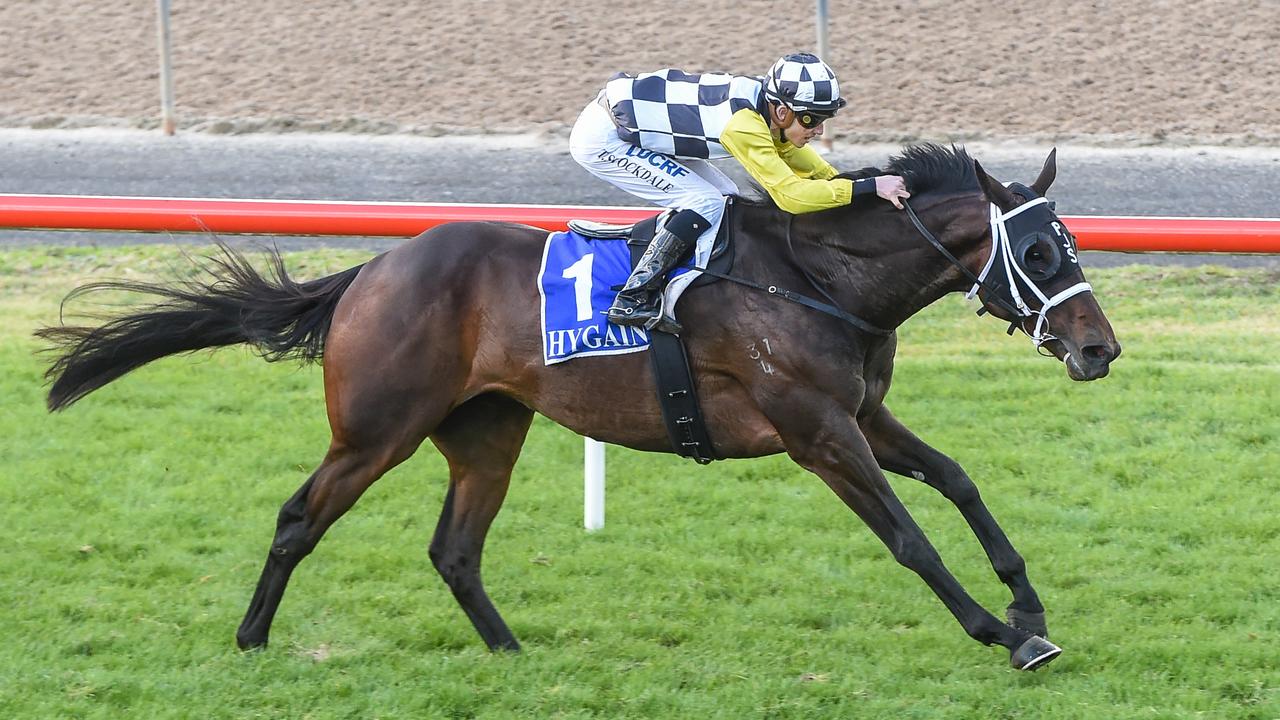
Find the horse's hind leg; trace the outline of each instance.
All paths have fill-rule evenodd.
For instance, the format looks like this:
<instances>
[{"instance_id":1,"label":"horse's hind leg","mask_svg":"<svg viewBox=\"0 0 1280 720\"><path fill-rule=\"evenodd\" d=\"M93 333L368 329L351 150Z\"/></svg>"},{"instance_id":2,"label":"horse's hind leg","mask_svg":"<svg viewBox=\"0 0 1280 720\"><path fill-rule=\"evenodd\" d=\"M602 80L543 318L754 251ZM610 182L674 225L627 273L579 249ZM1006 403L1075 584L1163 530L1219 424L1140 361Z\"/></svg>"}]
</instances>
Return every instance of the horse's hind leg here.
<instances>
[{"instance_id":1,"label":"horse's hind leg","mask_svg":"<svg viewBox=\"0 0 1280 720\"><path fill-rule=\"evenodd\" d=\"M975 484L955 461L922 441L898 421L884 406L862 423L862 428L879 465L884 469L901 475L914 477L936 489L957 507L982 545L999 579L1010 588L1014 599L1006 611L1009 624L1043 637L1048 637L1043 606L1027 576L1025 563L984 503Z\"/></svg>"},{"instance_id":2,"label":"horse's hind leg","mask_svg":"<svg viewBox=\"0 0 1280 720\"><path fill-rule=\"evenodd\" d=\"M472 399L452 412L430 437L448 461L450 472L450 483L441 516L430 547L431 560L490 650L519 650L519 644L486 594L480 578L481 555L486 534L505 498L512 470L531 424L532 410L504 396L489 394Z\"/></svg>"},{"instance_id":3,"label":"horse's hind leg","mask_svg":"<svg viewBox=\"0 0 1280 720\"><path fill-rule=\"evenodd\" d=\"M241 648L266 646L271 624L295 566L314 549L327 529L355 504L364 491L389 470L410 457L447 411L447 396L419 391L406 391L400 386L380 381L391 373L375 366L372 360L363 362L364 372L345 376L336 372L337 362L326 365L326 381L333 440L323 462L301 488L284 504L279 514L275 536L251 603L236 636Z\"/></svg>"},{"instance_id":4,"label":"horse's hind leg","mask_svg":"<svg viewBox=\"0 0 1280 720\"><path fill-rule=\"evenodd\" d=\"M237 643L243 649L266 646L270 627L293 570L315 547L327 529L356 502L362 493L389 469L409 456L413 450L391 454L383 446L372 450L359 450L335 444L320 466L302 486L283 506L278 516L276 533L256 589L245 617L237 632Z\"/></svg>"}]
</instances>

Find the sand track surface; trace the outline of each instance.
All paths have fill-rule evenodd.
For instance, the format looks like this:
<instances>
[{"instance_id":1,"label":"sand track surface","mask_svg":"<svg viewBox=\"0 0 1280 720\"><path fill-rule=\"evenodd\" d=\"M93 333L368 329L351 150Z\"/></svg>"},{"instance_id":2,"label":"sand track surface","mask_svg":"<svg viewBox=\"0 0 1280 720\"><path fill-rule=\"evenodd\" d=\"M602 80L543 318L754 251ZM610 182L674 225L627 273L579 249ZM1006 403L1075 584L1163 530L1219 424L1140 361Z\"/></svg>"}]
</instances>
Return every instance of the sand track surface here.
<instances>
[{"instance_id":1,"label":"sand track surface","mask_svg":"<svg viewBox=\"0 0 1280 720\"><path fill-rule=\"evenodd\" d=\"M604 3L597 0L369 1L294 0L193 2L173 0L172 35L180 128L213 132L277 131L402 132L429 134L540 132L561 136L596 89L615 70L639 72L666 66L761 75L780 53L814 47L814 3L751 1ZM1270 0L995 3L961 0L863 2L831 0L829 62L840 75L852 105L829 129L845 140L870 141L998 139L1083 140L1096 144L1280 144L1280 3ZM0 124L39 127L121 126L146 128L158 125L156 2L152 0L8 0L0 8Z\"/></svg>"}]
</instances>

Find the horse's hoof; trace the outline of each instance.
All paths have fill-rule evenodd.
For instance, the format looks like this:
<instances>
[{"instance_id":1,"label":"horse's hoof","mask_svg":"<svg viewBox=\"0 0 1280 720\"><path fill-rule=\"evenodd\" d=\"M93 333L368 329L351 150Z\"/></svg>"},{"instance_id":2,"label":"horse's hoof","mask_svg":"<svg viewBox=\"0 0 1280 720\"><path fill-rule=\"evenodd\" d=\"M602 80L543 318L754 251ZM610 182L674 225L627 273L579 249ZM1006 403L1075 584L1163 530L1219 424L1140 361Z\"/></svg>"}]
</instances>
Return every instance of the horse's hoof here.
<instances>
[{"instance_id":1,"label":"horse's hoof","mask_svg":"<svg viewBox=\"0 0 1280 720\"><path fill-rule=\"evenodd\" d=\"M1049 638L1044 612L1028 612L1009 607L1006 611L1006 621L1009 626L1031 633L1045 639Z\"/></svg>"},{"instance_id":2,"label":"horse's hoof","mask_svg":"<svg viewBox=\"0 0 1280 720\"><path fill-rule=\"evenodd\" d=\"M257 639L255 638L243 637L237 634L236 643L239 649L245 652L262 651L267 648L268 643L266 638Z\"/></svg>"},{"instance_id":3,"label":"horse's hoof","mask_svg":"<svg viewBox=\"0 0 1280 720\"><path fill-rule=\"evenodd\" d=\"M1062 650L1057 646L1041 637L1033 635L1027 639L1024 643L1011 653L1010 663L1012 667L1019 670L1030 671L1035 670L1048 663L1061 654Z\"/></svg>"},{"instance_id":4,"label":"horse's hoof","mask_svg":"<svg viewBox=\"0 0 1280 720\"><path fill-rule=\"evenodd\" d=\"M491 653L498 654L517 654L522 652L522 647L513 637L507 640L503 640L489 644L489 649Z\"/></svg>"}]
</instances>

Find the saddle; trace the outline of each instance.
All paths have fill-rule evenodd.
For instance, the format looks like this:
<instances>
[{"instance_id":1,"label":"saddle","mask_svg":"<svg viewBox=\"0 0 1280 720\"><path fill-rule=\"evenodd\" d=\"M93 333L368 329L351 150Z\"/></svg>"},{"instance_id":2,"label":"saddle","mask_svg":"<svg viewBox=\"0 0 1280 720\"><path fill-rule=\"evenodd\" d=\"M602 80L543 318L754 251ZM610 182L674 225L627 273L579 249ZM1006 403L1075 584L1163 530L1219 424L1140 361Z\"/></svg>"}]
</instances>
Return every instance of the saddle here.
<instances>
[{"instance_id":1,"label":"saddle","mask_svg":"<svg viewBox=\"0 0 1280 720\"><path fill-rule=\"evenodd\" d=\"M625 239L631 254L631 263L634 268L660 225L672 212L665 212L629 225L611 224L586 220L573 219L568 221L568 227L582 236L597 239ZM705 270L726 274L733 268L734 248L729 230L735 198L731 196L726 198L725 212ZM718 281L718 277L703 273L691 283L689 287L696 287Z\"/></svg>"},{"instance_id":2,"label":"saddle","mask_svg":"<svg viewBox=\"0 0 1280 720\"><path fill-rule=\"evenodd\" d=\"M683 340L679 336L661 332L654 332L649 335L651 364L656 382L658 398L669 439L675 452L682 457L690 457L700 464L706 464L721 457L712 446L699 403ZM606 239L626 238L631 254L631 262L633 269L668 212L638 222L633 225L614 225L572 219L568 224L571 229L587 237ZM725 212L706 269L725 275L732 269L734 254L730 230L734 199L730 197L726 202ZM695 287L716 281L718 277L703 273L689 287Z\"/></svg>"}]
</instances>

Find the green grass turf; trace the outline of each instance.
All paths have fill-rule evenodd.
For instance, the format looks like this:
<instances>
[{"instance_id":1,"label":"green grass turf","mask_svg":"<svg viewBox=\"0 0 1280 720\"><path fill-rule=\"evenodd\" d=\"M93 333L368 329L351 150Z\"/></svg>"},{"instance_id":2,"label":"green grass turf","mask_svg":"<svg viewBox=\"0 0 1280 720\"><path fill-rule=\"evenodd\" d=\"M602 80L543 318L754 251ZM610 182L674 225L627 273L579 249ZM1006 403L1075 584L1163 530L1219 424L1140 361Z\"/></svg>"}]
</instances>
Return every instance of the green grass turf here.
<instances>
[{"instance_id":1,"label":"green grass turf","mask_svg":"<svg viewBox=\"0 0 1280 720\"><path fill-rule=\"evenodd\" d=\"M526 650L518 655L488 653L425 556L446 485L445 464L429 445L374 486L297 570L264 653L241 654L232 643L272 536L276 511L319 461L327 442L319 370L264 362L239 348L167 359L130 374L56 417L45 414L35 326L56 321L61 295L88 279L107 276L146 279L186 271L176 248L0 250L0 548L0 628L0 718L507 718L1280 718L1280 578L1279 277L1263 270L1131 267L1090 273L1126 351L1107 380L1081 385L992 320L975 318L958 297L945 299L903 327L891 407L908 426L964 464L1027 562L1063 656L1041 673L1009 670L1006 652L971 641L922 582L903 567L823 485L782 457L698 466L686 460L609 448L608 526L595 534L581 530L581 440L538 418L486 547L485 584ZM945 500L912 480L890 479L964 586L998 615L1009 600L965 523ZM317 251L286 256L297 277L316 277L367 259L357 252Z\"/></svg>"}]
</instances>

